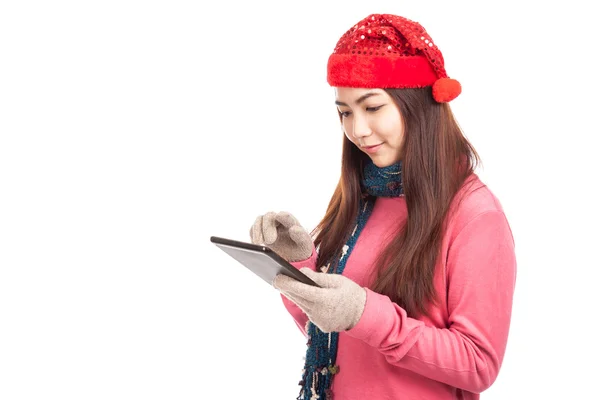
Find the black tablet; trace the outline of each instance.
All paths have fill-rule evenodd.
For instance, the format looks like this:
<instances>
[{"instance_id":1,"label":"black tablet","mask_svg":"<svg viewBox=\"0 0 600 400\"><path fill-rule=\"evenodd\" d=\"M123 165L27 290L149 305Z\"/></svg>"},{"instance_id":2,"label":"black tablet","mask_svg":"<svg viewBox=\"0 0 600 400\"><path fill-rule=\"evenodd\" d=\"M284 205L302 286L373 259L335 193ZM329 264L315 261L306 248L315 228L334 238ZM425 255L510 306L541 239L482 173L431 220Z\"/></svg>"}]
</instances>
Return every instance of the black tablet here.
<instances>
[{"instance_id":1,"label":"black tablet","mask_svg":"<svg viewBox=\"0 0 600 400\"><path fill-rule=\"evenodd\" d=\"M215 236L211 236L210 241L265 281L271 286L276 275L283 274L306 284L319 287L319 285L309 278L280 256L268 247L261 245L253 244Z\"/></svg>"}]
</instances>

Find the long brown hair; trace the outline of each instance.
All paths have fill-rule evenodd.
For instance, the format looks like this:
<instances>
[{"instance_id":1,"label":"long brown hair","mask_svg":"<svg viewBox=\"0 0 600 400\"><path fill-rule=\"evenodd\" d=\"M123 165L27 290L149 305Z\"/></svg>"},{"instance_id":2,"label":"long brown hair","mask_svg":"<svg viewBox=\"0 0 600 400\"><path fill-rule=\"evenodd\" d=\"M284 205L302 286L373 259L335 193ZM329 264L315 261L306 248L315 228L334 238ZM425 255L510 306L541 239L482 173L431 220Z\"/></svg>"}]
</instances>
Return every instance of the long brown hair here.
<instances>
[{"instance_id":1,"label":"long brown hair","mask_svg":"<svg viewBox=\"0 0 600 400\"><path fill-rule=\"evenodd\" d=\"M402 154L402 179L408 215L404 224L399 221L397 233L377 259L374 280L371 289L388 297L406 310L409 316L427 315L428 304L437 301L434 286L435 265L439 255L446 219L452 200L467 178L472 174L481 160L474 148L464 136L448 104L434 102L431 87L418 89L386 89L398 107L403 118L404 134ZM343 140L341 176L324 216L313 232L315 244L319 249L318 266L338 257L339 250L344 245L357 217L360 198L363 166L370 159L344 136Z\"/></svg>"}]
</instances>

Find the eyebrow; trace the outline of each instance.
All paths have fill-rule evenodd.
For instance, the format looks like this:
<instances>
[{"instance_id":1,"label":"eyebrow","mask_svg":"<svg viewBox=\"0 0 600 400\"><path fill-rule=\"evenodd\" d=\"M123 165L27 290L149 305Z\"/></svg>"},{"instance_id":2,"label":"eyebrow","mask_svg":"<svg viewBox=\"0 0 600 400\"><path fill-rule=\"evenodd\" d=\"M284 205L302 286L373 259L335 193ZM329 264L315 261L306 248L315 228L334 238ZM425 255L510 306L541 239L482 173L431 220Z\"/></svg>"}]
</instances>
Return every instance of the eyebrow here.
<instances>
[{"instance_id":1,"label":"eyebrow","mask_svg":"<svg viewBox=\"0 0 600 400\"><path fill-rule=\"evenodd\" d=\"M369 92L361 96L356 100L356 104L360 104L367 99L374 96L380 95L380 93L374 92ZM335 102L336 105L341 106L348 106L347 104L337 100Z\"/></svg>"}]
</instances>

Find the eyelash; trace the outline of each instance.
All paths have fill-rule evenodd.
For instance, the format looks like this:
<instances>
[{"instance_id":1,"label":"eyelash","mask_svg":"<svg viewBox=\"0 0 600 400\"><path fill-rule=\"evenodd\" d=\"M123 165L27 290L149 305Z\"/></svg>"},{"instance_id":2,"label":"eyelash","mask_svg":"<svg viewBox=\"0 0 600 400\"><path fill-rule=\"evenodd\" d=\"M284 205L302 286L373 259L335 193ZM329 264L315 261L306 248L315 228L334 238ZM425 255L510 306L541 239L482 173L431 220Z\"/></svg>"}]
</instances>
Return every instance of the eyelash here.
<instances>
[{"instance_id":1,"label":"eyelash","mask_svg":"<svg viewBox=\"0 0 600 400\"><path fill-rule=\"evenodd\" d=\"M379 109L383 107L383 105L379 105L381 106L373 107L368 107L367 106L366 111L371 112L375 112L379 110ZM340 115L345 118L351 114L351 112L347 111L343 112L340 112Z\"/></svg>"}]
</instances>

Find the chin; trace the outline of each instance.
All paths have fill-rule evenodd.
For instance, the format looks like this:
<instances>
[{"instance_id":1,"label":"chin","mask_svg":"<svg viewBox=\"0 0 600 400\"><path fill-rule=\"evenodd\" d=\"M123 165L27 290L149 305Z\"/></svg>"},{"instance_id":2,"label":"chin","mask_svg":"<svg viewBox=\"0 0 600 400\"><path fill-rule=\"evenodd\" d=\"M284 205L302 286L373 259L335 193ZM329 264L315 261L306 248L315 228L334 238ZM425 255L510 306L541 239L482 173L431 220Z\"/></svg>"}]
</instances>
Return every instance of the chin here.
<instances>
[{"instance_id":1,"label":"chin","mask_svg":"<svg viewBox=\"0 0 600 400\"><path fill-rule=\"evenodd\" d=\"M387 167L393 165L395 162L393 160L389 160L378 158L372 158L373 163L378 167L381 168Z\"/></svg>"}]
</instances>

